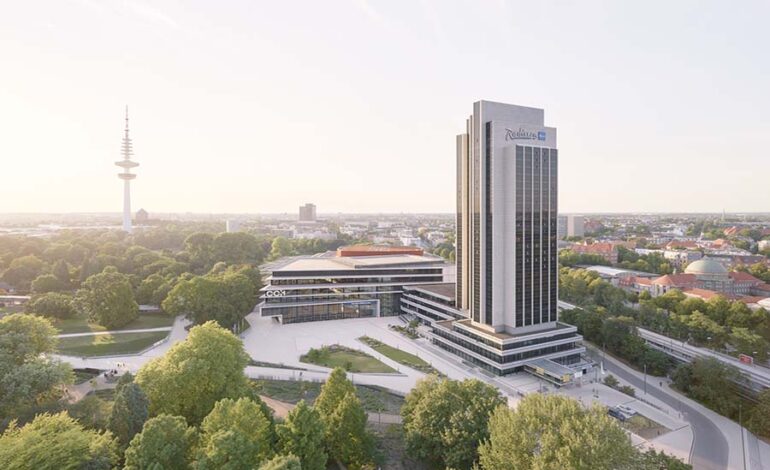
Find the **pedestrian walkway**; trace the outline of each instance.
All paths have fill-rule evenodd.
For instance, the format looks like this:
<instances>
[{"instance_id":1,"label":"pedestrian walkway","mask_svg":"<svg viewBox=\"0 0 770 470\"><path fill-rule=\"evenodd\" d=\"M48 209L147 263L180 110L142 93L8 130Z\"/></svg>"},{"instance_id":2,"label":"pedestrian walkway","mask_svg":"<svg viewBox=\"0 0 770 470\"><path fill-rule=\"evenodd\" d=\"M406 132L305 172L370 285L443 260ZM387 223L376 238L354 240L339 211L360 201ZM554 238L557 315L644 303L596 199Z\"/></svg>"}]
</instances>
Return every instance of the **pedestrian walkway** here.
<instances>
[{"instance_id":1,"label":"pedestrian walkway","mask_svg":"<svg viewBox=\"0 0 770 470\"><path fill-rule=\"evenodd\" d=\"M62 334L56 336L59 338L66 338L90 336L107 335L111 335L131 333L158 332L171 331L174 326L170 326L166 327L159 327L143 329L116 330L102 331L97 331L76 333Z\"/></svg>"}]
</instances>

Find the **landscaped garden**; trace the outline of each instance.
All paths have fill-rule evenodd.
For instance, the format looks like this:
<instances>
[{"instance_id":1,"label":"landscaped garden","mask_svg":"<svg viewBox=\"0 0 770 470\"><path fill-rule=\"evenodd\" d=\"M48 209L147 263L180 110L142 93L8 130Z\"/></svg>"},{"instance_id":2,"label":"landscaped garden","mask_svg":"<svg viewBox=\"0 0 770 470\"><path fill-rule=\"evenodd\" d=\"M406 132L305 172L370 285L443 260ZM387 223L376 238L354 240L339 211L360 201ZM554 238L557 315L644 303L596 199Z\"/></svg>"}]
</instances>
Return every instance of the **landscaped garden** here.
<instances>
[{"instance_id":1,"label":"landscaped garden","mask_svg":"<svg viewBox=\"0 0 770 470\"><path fill-rule=\"evenodd\" d=\"M301 400L305 400L309 404L313 403L317 397L323 384L320 382L280 380L272 380L260 379L254 381L259 394L281 401L295 404ZM404 398L380 387L365 385L355 385L357 395L366 411L390 414L400 414L400 409L404 402Z\"/></svg>"},{"instance_id":2,"label":"landscaped garden","mask_svg":"<svg viewBox=\"0 0 770 470\"><path fill-rule=\"evenodd\" d=\"M366 336L358 337L358 340L364 343L376 351L393 360L399 363L419 371L426 373L433 373L440 375L437 370L432 367L429 363L415 355L393 347L378 340Z\"/></svg>"},{"instance_id":3,"label":"landscaped garden","mask_svg":"<svg viewBox=\"0 0 770 470\"><path fill-rule=\"evenodd\" d=\"M394 369L366 353L338 345L326 346L319 349L312 348L307 354L301 356L300 361L307 363L331 368L340 367L350 372L361 373L389 373L396 372Z\"/></svg>"},{"instance_id":4,"label":"landscaped garden","mask_svg":"<svg viewBox=\"0 0 770 470\"><path fill-rule=\"evenodd\" d=\"M166 337L169 332L147 332L91 335L83 336L60 338L57 349L60 354L74 356L103 356L138 353Z\"/></svg>"},{"instance_id":5,"label":"landscaped garden","mask_svg":"<svg viewBox=\"0 0 770 470\"><path fill-rule=\"evenodd\" d=\"M51 319L54 327L58 329L61 334L96 332L106 331L108 329L95 323L89 323L86 317L82 315L78 315L74 317L65 319ZM138 329L144 329L164 327L170 327L174 321L174 317L166 314L141 314L134 320L124 326L115 329L115 331Z\"/></svg>"}]
</instances>

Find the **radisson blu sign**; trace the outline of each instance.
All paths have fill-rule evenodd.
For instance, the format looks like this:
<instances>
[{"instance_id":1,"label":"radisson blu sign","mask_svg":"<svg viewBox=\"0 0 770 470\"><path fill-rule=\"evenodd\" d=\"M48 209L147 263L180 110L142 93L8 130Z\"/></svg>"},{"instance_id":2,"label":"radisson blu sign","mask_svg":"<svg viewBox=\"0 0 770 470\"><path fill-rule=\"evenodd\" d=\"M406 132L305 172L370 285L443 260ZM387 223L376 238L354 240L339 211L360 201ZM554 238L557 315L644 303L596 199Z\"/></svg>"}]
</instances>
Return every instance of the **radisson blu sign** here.
<instances>
[{"instance_id":1,"label":"radisson blu sign","mask_svg":"<svg viewBox=\"0 0 770 470\"><path fill-rule=\"evenodd\" d=\"M505 138L506 141L517 140L531 140L546 141L546 131L532 131L526 130L520 127L516 130L509 128L505 128L506 133Z\"/></svg>"}]
</instances>

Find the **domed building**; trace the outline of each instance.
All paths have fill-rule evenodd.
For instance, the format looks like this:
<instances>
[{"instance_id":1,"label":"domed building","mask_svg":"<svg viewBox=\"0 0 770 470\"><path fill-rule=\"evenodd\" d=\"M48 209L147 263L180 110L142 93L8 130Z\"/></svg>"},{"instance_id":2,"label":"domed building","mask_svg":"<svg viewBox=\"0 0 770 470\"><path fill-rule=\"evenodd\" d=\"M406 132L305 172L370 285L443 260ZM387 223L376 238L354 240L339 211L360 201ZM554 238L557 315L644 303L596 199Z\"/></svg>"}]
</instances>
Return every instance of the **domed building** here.
<instances>
[{"instance_id":1,"label":"domed building","mask_svg":"<svg viewBox=\"0 0 770 470\"><path fill-rule=\"evenodd\" d=\"M700 288L720 292L731 294L733 293L733 283L728 271L722 264L715 260L708 258L703 258L689 264L685 269L685 273L695 275L697 279Z\"/></svg>"},{"instance_id":2,"label":"domed building","mask_svg":"<svg viewBox=\"0 0 770 470\"><path fill-rule=\"evenodd\" d=\"M699 288L713 291L725 294L729 296L743 295L747 295L751 293L753 289L764 283L763 282L747 273L739 272L729 272L727 268L721 263L713 259L707 257L690 263L685 269L685 273L693 275L696 277Z\"/></svg>"}]
</instances>

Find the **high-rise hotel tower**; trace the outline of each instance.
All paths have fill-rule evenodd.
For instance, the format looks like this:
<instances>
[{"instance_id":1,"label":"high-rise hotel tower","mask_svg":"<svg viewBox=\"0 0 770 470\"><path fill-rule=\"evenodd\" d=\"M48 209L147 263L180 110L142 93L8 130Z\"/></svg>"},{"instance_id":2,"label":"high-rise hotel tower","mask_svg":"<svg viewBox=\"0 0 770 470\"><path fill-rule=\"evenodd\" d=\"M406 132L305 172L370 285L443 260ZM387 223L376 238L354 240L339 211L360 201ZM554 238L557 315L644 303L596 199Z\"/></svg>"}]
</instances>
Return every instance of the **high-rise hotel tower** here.
<instances>
[{"instance_id":1,"label":"high-rise hotel tower","mask_svg":"<svg viewBox=\"0 0 770 470\"><path fill-rule=\"evenodd\" d=\"M459 307L468 311L471 319L480 326L494 332L525 332L553 325L557 318L558 263L557 259L558 157L555 128L544 126L544 110L485 101L474 103L473 115L466 122L466 133L457 136L457 298Z\"/></svg>"},{"instance_id":2,"label":"high-rise hotel tower","mask_svg":"<svg viewBox=\"0 0 770 470\"><path fill-rule=\"evenodd\" d=\"M558 322L558 264L557 241L558 185L558 154L555 128L544 126L544 110L480 100L473 105L473 113L466 122L466 132L456 137L457 157L457 216L456 248L457 278L455 298L441 304L425 289L405 295L402 311L414 315L432 326L432 343L500 375L526 368L558 383L569 381L577 373L571 367L581 363L580 354L585 351L575 327Z\"/></svg>"}]
</instances>

